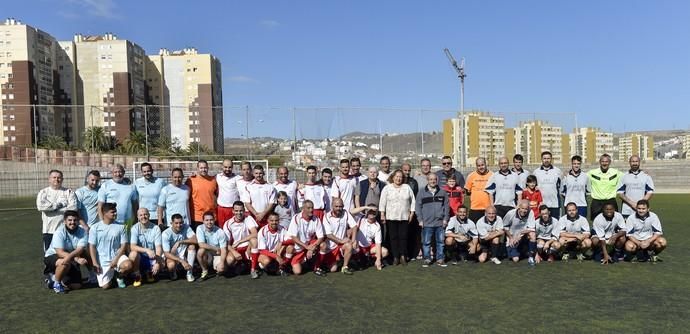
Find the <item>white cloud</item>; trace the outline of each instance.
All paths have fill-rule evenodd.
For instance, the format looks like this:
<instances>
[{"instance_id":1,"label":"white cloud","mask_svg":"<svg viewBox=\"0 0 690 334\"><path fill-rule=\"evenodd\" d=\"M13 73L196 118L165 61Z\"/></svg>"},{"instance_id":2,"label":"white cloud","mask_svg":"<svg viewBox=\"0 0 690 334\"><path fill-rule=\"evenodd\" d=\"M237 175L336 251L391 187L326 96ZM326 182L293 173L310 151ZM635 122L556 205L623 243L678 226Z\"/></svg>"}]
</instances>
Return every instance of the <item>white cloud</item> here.
<instances>
[{"instance_id":1,"label":"white cloud","mask_svg":"<svg viewBox=\"0 0 690 334\"><path fill-rule=\"evenodd\" d=\"M80 7L86 10L89 15L102 18L117 18L120 16L115 12L116 3L112 0L67 0L67 3Z\"/></svg>"},{"instance_id":2,"label":"white cloud","mask_svg":"<svg viewBox=\"0 0 690 334\"><path fill-rule=\"evenodd\" d=\"M229 81L241 83L258 83L259 81L253 78L246 76L238 75L236 76L232 76L228 78Z\"/></svg>"},{"instance_id":3,"label":"white cloud","mask_svg":"<svg viewBox=\"0 0 690 334\"><path fill-rule=\"evenodd\" d=\"M264 20L259 21L259 22L260 25L267 28L275 28L279 26L280 26L280 24L279 22L275 20L266 19Z\"/></svg>"}]
</instances>

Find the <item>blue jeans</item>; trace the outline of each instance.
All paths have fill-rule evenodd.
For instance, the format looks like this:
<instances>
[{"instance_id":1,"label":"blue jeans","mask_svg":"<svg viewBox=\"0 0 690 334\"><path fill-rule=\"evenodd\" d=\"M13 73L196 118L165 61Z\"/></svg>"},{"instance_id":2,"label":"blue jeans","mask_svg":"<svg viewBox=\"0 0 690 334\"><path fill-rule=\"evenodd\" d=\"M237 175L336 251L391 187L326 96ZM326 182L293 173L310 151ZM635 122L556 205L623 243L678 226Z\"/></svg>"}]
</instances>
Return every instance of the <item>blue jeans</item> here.
<instances>
[{"instance_id":1,"label":"blue jeans","mask_svg":"<svg viewBox=\"0 0 690 334\"><path fill-rule=\"evenodd\" d=\"M436 250L435 255L436 261L444 260L444 249L445 231L442 225L437 227L422 227L422 241L423 255L425 259L430 259L430 255L431 243L432 236L434 236L436 240Z\"/></svg>"}]
</instances>

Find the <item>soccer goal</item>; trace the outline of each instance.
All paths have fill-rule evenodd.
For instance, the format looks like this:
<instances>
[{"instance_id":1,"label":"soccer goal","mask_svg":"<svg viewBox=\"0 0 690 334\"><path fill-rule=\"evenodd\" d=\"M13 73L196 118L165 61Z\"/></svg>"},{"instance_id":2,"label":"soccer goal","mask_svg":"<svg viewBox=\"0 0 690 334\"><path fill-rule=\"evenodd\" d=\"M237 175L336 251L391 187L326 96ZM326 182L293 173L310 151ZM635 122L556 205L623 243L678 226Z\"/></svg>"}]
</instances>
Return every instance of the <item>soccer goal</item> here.
<instances>
[{"instance_id":1,"label":"soccer goal","mask_svg":"<svg viewBox=\"0 0 690 334\"><path fill-rule=\"evenodd\" d=\"M184 171L184 176L187 177L197 172L197 161L147 161L151 164L154 170L154 176L169 179L173 168L180 168ZM215 160L213 161L207 161L209 166L209 175L214 175L222 172L222 160ZM148 162L146 161L136 161L132 163L132 180L133 180L141 176L140 168L142 164ZM267 179L269 175L268 160L247 160L253 166L257 165L262 165L266 171ZM239 174L242 161L233 161L233 172Z\"/></svg>"}]
</instances>

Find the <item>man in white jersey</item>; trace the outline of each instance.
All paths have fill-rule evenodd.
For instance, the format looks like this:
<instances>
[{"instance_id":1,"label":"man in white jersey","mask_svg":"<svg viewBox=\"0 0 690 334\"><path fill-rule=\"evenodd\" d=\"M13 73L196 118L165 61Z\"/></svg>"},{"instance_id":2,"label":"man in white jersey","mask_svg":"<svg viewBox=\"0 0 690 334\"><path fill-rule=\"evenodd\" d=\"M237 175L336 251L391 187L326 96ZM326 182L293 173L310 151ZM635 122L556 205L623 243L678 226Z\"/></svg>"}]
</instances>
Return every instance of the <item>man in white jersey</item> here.
<instances>
[{"instance_id":1,"label":"man in white jersey","mask_svg":"<svg viewBox=\"0 0 690 334\"><path fill-rule=\"evenodd\" d=\"M147 283L151 283L155 281L155 276L158 275L161 265L163 253L161 231L157 224L150 221L149 209L141 207L137 213L138 223L134 224L130 231L130 246L129 259L133 262L134 270L133 274L134 278L133 286L138 288L142 283L142 278L141 271L145 274Z\"/></svg>"},{"instance_id":2,"label":"man in white jersey","mask_svg":"<svg viewBox=\"0 0 690 334\"><path fill-rule=\"evenodd\" d=\"M240 261L250 261L251 265L250 270L250 275L253 280L260 277L257 268L259 253L257 241L257 233L259 228L255 220L250 216L245 216L245 211L244 204L240 201L236 201L233 205L234 217L225 223L223 229L228 241L228 250L227 265L231 266Z\"/></svg>"},{"instance_id":3,"label":"man in white jersey","mask_svg":"<svg viewBox=\"0 0 690 334\"><path fill-rule=\"evenodd\" d=\"M307 181L298 188L298 203L301 208L305 200L311 200L314 204L314 215L323 220L326 205L329 201L329 195L327 189L321 184L317 183L316 177L317 175L317 168L314 166L308 166L306 170Z\"/></svg>"},{"instance_id":4,"label":"man in white jersey","mask_svg":"<svg viewBox=\"0 0 690 334\"><path fill-rule=\"evenodd\" d=\"M326 211L330 211L330 202L333 196L332 194L333 176L333 171L329 168L324 168L321 172L321 179L316 183L323 186L327 193L327 200L324 210Z\"/></svg>"},{"instance_id":5,"label":"man in white jersey","mask_svg":"<svg viewBox=\"0 0 690 334\"><path fill-rule=\"evenodd\" d=\"M503 220L506 235L507 255L514 262L518 262L521 257L528 257L528 261L529 265L536 265L535 256L537 248L535 218L532 210L529 209L529 200L522 200L518 203L518 207L507 212Z\"/></svg>"},{"instance_id":6,"label":"man in white jersey","mask_svg":"<svg viewBox=\"0 0 690 334\"><path fill-rule=\"evenodd\" d=\"M561 179L562 173L560 169L552 165L552 155L550 151L546 151L541 153L542 165L533 172L537 180L543 199L543 203L548 206L551 211L551 216L556 219L560 218L560 201Z\"/></svg>"},{"instance_id":7,"label":"man in white jersey","mask_svg":"<svg viewBox=\"0 0 690 334\"><path fill-rule=\"evenodd\" d=\"M98 283L101 288L106 289L110 288L113 279L117 273L116 281L119 288L126 288L124 277L133 270L133 264L126 255L126 251L129 243L125 226L116 222L117 215L116 204L106 202L101 205L102 220L91 227L89 234L89 252Z\"/></svg>"},{"instance_id":8,"label":"man in white jersey","mask_svg":"<svg viewBox=\"0 0 690 334\"><path fill-rule=\"evenodd\" d=\"M276 189L264 179L265 173L262 165L255 165L253 170L254 180L246 186L247 191L241 194L241 201L245 203L246 208L256 221L260 228L267 224L267 214L272 211L276 204Z\"/></svg>"},{"instance_id":9,"label":"man in white jersey","mask_svg":"<svg viewBox=\"0 0 690 334\"><path fill-rule=\"evenodd\" d=\"M86 184L75 191L77 202L77 208L79 213L81 226L86 230L88 234L89 227L96 223L100 219L98 215L98 191L100 187L100 172L97 170L91 170L86 177Z\"/></svg>"},{"instance_id":10,"label":"man in white jersey","mask_svg":"<svg viewBox=\"0 0 690 334\"><path fill-rule=\"evenodd\" d=\"M596 250L597 246L600 250L601 263L604 264L612 263L615 259L616 261L623 260L623 251L626 240L625 218L619 213L615 211L615 207L612 204L608 203L604 205L601 213L593 221L592 225L593 234L591 238L592 242L592 248ZM613 260L611 256L613 254Z\"/></svg>"},{"instance_id":11,"label":"man in white jersey","mask_svg":"<svg viewBox=\"0 0 690 334\"><path fill-rule=\"evenodd\" d=\"M69 210L77 210L77 201L75 193L71 190L62 186L63 178L63 173L58 170L51 170L49 173L49 182L50 186L45 188L41 189L37 195L36 202L37 209L41 212L43 240L44 251L46 251L51 243L53 234L57 228L61 226L64 213Z\"/></svg>"},{"instance_id":12,"label":"man in white jersey","mask_svg":"<svg viewBox=\"0 0 690 334\"><path fill-rule=\"evenodd\" d=\"M277 178L273 185L276 190L276 193L280 191L284 191L288 196L288 203L291 208L296 212L298 207L297 198L297 190L299 186L296 180L289 180L289 172L287 167L279 167L277 171Z\"/></svg>"},{"instance_id":13,"label":"man in white jersey","mask_svg":"<svg viewBox=\"0 0 690 334\"><path fill-rule=\"evenodd\" d=\"M332 183L331 192L331 199L342 198L345 210L349 212L354 206L354 193L357 182L357 178L349 175L349 159L341 159L339 166L340 175L335 177Z\"/></svg>"},{"instance_id":14,"label":"man in white jersey","mask_svg":"<svg viewBox=\"0 0 690 334\"><path fill-rule=\"evenodd\" d=\"M486 208L484 217L480 218L476 225L479 238L480 248L481 252L478 258L479 262L482 263L486 262L489 257L489 253L491 254L490 261L496 264L501 264L501 262L498 258L499 249L499 245L501 238L505 233L503 227L503 222L502 218L497 216L497 211L495 207L490 206Z\"/></svg>"},{"instance_id":15,"label":"man in white jersey","mask_svg":"<svg viewBox=\"0 0 690 334\"><path fill-rule=\"evenodd\" d=\"M200 278L203 280L207 279L209 274L209 265L211 265L218 275L224 275L226 267L226 262L231 261L228 254L227 247L227 238L225 234L215 223L214 211L208 211L203 214L203 223L197 227L196 232L199 249L197 256L197 260L199 261L202 271Z\"/></svg>"},{"instance_id":16,"label":"man in white jersey","mask_svg":"<svg viewBox=\"0 0 690 334\"><path fill-rule=\"evenodd\" d=\"M589 191L588 175L581 170L582 156L576 155L571 158L571 168L568 173L563 179L561 194L564 198L564 203L574 202L577 206L579 215L585 217L588 215L586 195Z\"/></svg>"},{"instance_id":17,"label":"man in white jersey","mask_svg":"<svg viewBox=\"0 0 690 334\"><path fill-rule=\"evenodd\" d=\"M516 205L516 200L522 193L519 176L511 171L509 167L509 160L505 157L501 157L498 162L499 164L499 170L491 175L485 189L492 197L493 203L497 210L497 215L503 218L507 212L514 209Z\"/></svg>"},{"instance_id":18,"label":"man in white jersey","mask_svg":"<svg viewBox=\"0 0 690 334\"><path fill-rule=\"evenodd\" d=\"M243 161L240 165L240 177L237 181L237 186L240 198L240 201L243 196L247 196L246 192L247 190L247 185L252 182L254 178L253 173L253 169L251 163L247 161Z\"/></svg>"},{"instance_id":19,"label":"man in white jersey","mask_svg":"<svg viewBox=\"0 0 690 334\"><path fill-rule=\"evenodd\" d=\"M258 235L258 243L259 255L258 259L260 270L271 273L275 273L281 276L288 276L289 274L286 267L292 259L292 254L289 250L290 244L286 242L287 234L287 230L279 224L279 215L272 211L268 216L268 224L259 230Z\"/></svg>"},{"instance_id":20,"label":"man in white jersey","mask_svg":"<svg viewBox=\"0 0 690 334\"><path fill-rule=\"evenodd\" d=\"M220 228L224 226L225 222L233 217L233 202L240 200L240 197L238 187L238 180L242 178L242 177L233 173L233 162L229 159L224 159L222 165L222 172L215 175L218 187L217 204L217 220Z\"/></svg>"},{"instance_id":21,"label":"man in white jersey","mask_svg":"<svg viewBox=\"0 0 690 334\"><path fill-rule=\"evenodd\" d=\"M188 186L182 182L184 177L182 168L173 168L171 175L171 183L167 185L162 189L159 197L157 210L158 214L158 226L163 230L167 227L166 223L170 224L173 215L178 214L182 216L183 222L185 224L191 226L192 218L189 211L189 199L191 194Z\"/></svg>"},{"instance_id":22,"label":"man in white jersey","mask_svg":"<svg viewBox=\"0 0 690 334\"><path fill-rule=\"evenodd\" d=\"M138 178L134 181L134 185L137 191L138 197L138 206L145 208L148 210L152 223L157 224L158 222L157 207L158 200L162 189L167 183L163 178L155 177L153 168L151 164L146 162L139 167L143 177Z\"/></svg>"},{"instance_id":23,"label":"man in white jersey","mask_svg":"<svg viewBox=\"0 0 690 334\"><path fill-rule=\"evenodd\" d=\"M650 211L649 202L646 200L639 200L636 205L636 214L629 217L626 221L626 229L627 241L625 245L625 250L631 256L636 253L636 257L639 262L650 260L654 262L658 261L658 254L662 252L667 246L667 240L663 237L663 233L660 220L656 214Z\"/></svg>"},{"instance_id":24,"label":"man in white jersey","mask_svg":"<svg viewBox=\"0 0 690 334\"><path fill-rule=\"evenodd\" d=\"M170 221L170 227L162 232L162 245L166 266L171 280L177 280L177 275L178 267L186 271L186 275L188 282L195 282L192 270L196 259L197 239L195 234L190 226L184 223L183 217L179 214L172 214Z\"/></svg>"},{"instance_id":25,"label":"man in white jersey","mask_svg":"<svg viewBox=\"0 0 690 334\"><path fill-rule=\"evenodd\" d=\"M479 250L479 236L475 223L468 218L468 209L460 204L456 209L456 215L450 218L449 222L445 230L445 247L450 250L451 263L456 265L458 258L463 262L467 261L468 257L474 258Z\"/></svg>"},{"instance_id":26,"label":"man in white jersey","mask_svg":"<svg viewBox=\"0 0 690 334\"><path fill-rule=\"evenodd\" d=\"M388 250L382 246L382 232L380 224L377 221L377 205L370 204L368 209L364 217L360 218L358 225L356 236L358 250L357 253L366 259L373 256L375 260L374 264L378 271L383 269L382 259L388 256Z\"/></svg>"},{"instance_id":27,"label":"man in white jersey","mask_svg":"<svg viewBox=\"0 0 690 334\"><path fill-rule=\"evenodd\" d=\"M513 166L511 169L512 172L518 175L519 180L519 184L522 189L526 189L526 181L527 177L529 174L529 172L524 170L522 166L523 166L524 158L521 154L515 154L513 157Z\"/></svg>"},{"instance_id":28,"label":"man in white jersey","mask_svg":"<svg viewBox=\"0 0 690 334\"><path fill-rule=\"evenodd\" d=\"M307 199L303 205L302 211L294 216L290 224L287 235L294 243L294 255L291 262L292 270L294 274L298 275L303 272L302 263L315 257L313 270L315 275L320 276L325 276L326 274L320 267L326 254L320 250L321 245L324 241L324 232L323 225L319 219L313 215L313 203Z\"/></svg>"},{"instance_id":29,"label":"man in white jersey","mask_svg":"<svg viewBox=\"0 0 690 334\"><path fill-rule=\"evenodd\" d=\"M566 215L565 215L559 219L559 242L563 248L562 261L568 261L572 253L576 253L578 261L584 260L584 252L590 250L592 244L590 238L591 232L589 224L586 217L580 215L576 204L571 202L566 205Z\"/></svg>"},{"instance_id":30,"label":"man in white jersey","mask_svg":"<svg viewBox=\"0 0 690 334\"><path fill-rule=\"evenodd\" d=\"M545 205L541 205L539 208L539 217L535 224L537 240L537 253L535 257L535 262L540 263L543 258L547 258L549 262L553 262L556 254L557 254L561 246L558 240L560 233L558 220L552 217L551 216L551 210Z\"/></svg>"},{"instance_id":31,"label":"man in white jersey","mask_svg":"<svg viewBox=\"0 0 690 334\"><path fill-rule=\"evenodd\" d=\"M80 266L85 266L88 264L87 257L87 234L85 230L79 223L79 218L77 212L72 210L68 210L63 215L64 224L56 229L50 245L44 255L44 265L45 263L44 275L51 277L46 282L48 288L52 288L55 293L59 294L63 294L68 290L80 289L82 280Z\"/></svg>"},{"instance_id":32,"label":"man in white jersey","mask_svg":"<svg viewBox=\"0 0 690 334\"><path fill-rule=\"evenodd\" d=\"M635 213L635 208L638 201L643 199L649 201L653 195L655 186L650 175L640 169L640 156L634 155L629 158L630 170L622 176L620 184L617 192L622 200L622 208L621 213L626 218Z\"/></svg>"},{"instance_id":33,"label":"man in white jersey","mask_svg":"<svg viewBox=\"0 0 690 334\"><path fill-rule=\"evenodd\" d=\"M341 272L348 275L352 275L353 271L349 268L349 264L354 248L356 248L357 223L351 214L345 211L343 202L339 197L333 200L331 212L326 213L323 221L324 233L328 241L322 244L326 252L325 263L326 267L330 269L330 272L337 272L338 262L342 255L343 261Z\"/></svg>"}]
</instances>

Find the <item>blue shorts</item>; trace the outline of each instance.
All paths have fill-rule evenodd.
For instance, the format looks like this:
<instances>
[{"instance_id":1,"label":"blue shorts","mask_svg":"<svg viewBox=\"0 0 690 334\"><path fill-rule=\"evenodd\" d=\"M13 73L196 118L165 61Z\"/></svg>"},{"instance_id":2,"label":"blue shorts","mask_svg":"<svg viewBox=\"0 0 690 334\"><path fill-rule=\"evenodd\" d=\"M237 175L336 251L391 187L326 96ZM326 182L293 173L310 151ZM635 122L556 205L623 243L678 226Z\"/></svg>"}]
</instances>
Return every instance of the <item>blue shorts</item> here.
<instances>
[{"instance_id":1,"label":"blue shorts","mask_svg":"<svg viewBox=\"0 0 690 334\"><path fill-rule=\"evenodd\" d=\"M588 207L586 206L583 207L579 206L577 206L579 215L583 217L587 217Z\"/></svg>"},{"instance_id":2,"label":"blue shorts","mask_svg":"<svg viewBox=\"0 0 690 334\"><path fill-rule=\"evenodd\" d=\"M147 254L143 253L139 253L140 258L139 265L139 270L142 272L151 272L153 267L157 260L149 258Z\"/></svg>"},{"instance_id":3,"label":"blue shorts","mask_svg":"<svg viewBox=\"0 0 690 334\"><path fill-rule=\"evenodd\" d=\"M507 255L509 258L526 256L528 254L529 242L529 238L525 235L516 246L517 247L513 247L507 246Z\"/></svg>"}]
</instances>

